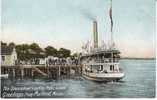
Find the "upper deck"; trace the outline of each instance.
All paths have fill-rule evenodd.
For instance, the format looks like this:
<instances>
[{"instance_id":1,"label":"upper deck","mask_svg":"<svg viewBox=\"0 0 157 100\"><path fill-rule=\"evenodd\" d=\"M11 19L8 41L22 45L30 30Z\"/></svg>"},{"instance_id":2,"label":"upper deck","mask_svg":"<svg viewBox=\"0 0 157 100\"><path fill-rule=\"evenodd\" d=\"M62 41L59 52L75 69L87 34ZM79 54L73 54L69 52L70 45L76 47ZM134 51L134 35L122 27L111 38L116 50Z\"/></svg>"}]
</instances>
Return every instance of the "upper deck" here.
<instances>
[{"instance_id":1,"label":"upper deck","mask_svg":"<svg viewBox=\"0 0 157 100\"><path fill-rule=\"evenodd\" d=\"M110 57L120 58L119 53L120 55L120 51L118 50L94 50L96 51L92 51L88 53L84 54L81 55L81 58L90 57L96 57L94 56L98 57L101 56L99 57L104 56L106 58L112 58Z\"/></svg>"}]
</instances>

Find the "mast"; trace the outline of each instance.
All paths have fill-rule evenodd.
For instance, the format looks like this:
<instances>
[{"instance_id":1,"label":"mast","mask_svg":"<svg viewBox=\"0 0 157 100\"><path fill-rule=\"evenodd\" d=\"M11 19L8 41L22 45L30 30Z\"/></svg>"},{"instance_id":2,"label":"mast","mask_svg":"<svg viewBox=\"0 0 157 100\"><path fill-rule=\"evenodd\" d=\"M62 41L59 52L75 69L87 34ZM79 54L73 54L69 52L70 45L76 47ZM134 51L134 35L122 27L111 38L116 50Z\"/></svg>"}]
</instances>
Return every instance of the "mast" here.
<instances>
[{"instance_id":1,"label":"mast","mask_svg":"<svg viewBox=\"0 0 157 100\"><path fill-rule=\"evenodd\" d=\"M110 49L113 49L114 45L113 36L113 25L112 12L112 0L110 0L110 6L109 13L111 26L110 31Z\"/></svg>"},{"instance_id":2,"label":"mast","mask_svg":"<svg viewBox=\"0 0 157 100\"><path fill-rule=\"evenodd\" d=\"M111 26L110 33L111 36L109 37L111 38L110 41L110 49L112 50L114 48L113 35L113 25L112 12L112 0L110 0L110 6L109 13ZM113 63L113 52L111 52L111 63ZM113 64L112 67L113 69Z\"/></svg>"}]
</instances>

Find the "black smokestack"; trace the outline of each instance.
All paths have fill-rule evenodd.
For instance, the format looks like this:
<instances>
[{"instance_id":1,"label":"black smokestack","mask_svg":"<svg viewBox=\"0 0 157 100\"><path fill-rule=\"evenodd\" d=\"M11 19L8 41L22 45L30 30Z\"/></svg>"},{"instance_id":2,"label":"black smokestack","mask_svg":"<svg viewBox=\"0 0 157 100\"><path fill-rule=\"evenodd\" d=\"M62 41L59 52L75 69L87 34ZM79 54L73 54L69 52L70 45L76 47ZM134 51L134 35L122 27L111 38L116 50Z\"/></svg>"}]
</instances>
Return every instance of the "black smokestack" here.
<instances>
[{"instance_id":1,"label":"black smokestack","mask_svg":"<svg viewBox=\"0 0 157 100\"><path fill-rule=\"evenodd\" d=\"M95 19L93 22L93 38L94 48L98 48L98 35L97 22Z\"/></svg>"}]
</instances>

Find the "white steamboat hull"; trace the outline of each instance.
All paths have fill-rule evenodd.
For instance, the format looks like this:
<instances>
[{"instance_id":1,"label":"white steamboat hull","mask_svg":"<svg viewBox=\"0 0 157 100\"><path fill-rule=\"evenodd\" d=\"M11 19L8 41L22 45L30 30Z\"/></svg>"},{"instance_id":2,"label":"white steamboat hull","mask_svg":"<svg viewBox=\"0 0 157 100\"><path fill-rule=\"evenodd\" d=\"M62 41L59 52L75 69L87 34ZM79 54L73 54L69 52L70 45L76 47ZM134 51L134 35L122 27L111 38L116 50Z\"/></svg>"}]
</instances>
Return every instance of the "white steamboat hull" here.
<instances>
[{"instance_id":1,"label":"white steamboat hull","mask_svg":"<svg viewBox=\"0 0 157 100\"><path fill-rule=\"evenodd\" d=\"M118 72L120 73L116 72L118 73L89 73L83 74L83 77L89 80L103 82L113 81L117 81L121 79L125 76L123 72Z\"/></svg>"}]
</instances>

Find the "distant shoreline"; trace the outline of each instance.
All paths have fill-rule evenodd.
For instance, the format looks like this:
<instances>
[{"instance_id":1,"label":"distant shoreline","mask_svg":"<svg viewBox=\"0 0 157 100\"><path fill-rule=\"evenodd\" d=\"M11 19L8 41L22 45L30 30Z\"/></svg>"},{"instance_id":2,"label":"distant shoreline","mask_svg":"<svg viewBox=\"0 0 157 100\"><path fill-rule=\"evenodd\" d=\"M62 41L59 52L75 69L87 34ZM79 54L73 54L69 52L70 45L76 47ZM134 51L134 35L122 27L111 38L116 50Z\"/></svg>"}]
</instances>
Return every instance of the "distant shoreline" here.
<instances>
[{"instance_id":1,"label":"distant shoreline","mask_svg":"<svg viewBox=\"0 0 157 100\"><path fill-rule=\"evenodd\" d=\"M125 59L128 60L126 59L131 60L155 60L157 58L127 58L123 57L125 58L119 58L123 60L124 59Z\"/></svg>"}]
</instances>

